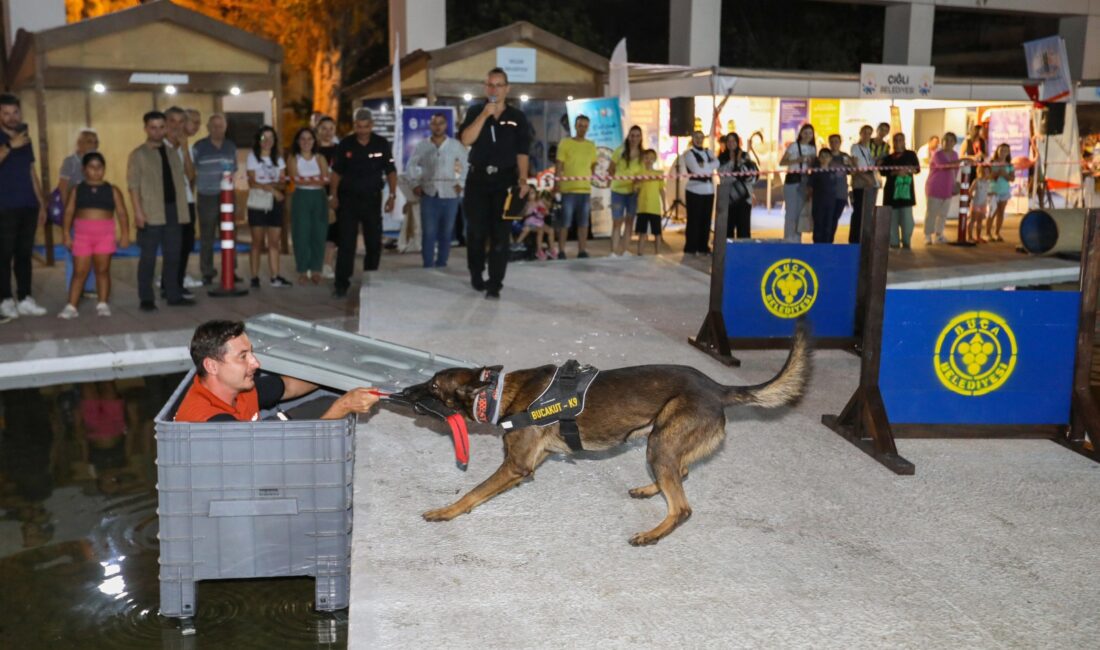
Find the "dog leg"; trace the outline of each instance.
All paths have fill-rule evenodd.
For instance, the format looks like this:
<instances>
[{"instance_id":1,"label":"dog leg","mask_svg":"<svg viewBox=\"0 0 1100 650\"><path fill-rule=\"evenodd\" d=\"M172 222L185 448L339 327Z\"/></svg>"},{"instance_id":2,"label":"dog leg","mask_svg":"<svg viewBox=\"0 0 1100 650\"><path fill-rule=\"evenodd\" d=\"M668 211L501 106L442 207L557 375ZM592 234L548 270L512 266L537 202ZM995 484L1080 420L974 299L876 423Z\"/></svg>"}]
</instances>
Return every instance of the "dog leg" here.
<instances>
[{"instance_id":1,"label":"dog leg","mask_svg":"<svg viewBox=\"0 0 1100 650\"><path fill-rule=\"evenodd\" d=\"M537 428L532 427L507 433L504 438L505 458L500 467L488 478L454 503L448 506L423 513L423 518L428 521L448 521L462 514L466 514L485 501L513 487L532 474L537 467L550 453L546 451L547 439Z\"/></svg>"},{"instance_id":2,"label":"dog leg","mask_svg":"<svg viewBox=\"0 0 1100 650\"><path fill-rule=\"evenodd\" d=\"M664 463L659 463L653 467L658 488L664 495L668 505L668 512L664 520L653 529L644 533L639 533L630 538L630 543L635 546L649 545L654 544L667 535L691 516L692 511L686 499L679 473L675 467Z\"/></svg>"},{"instance_id":3,"label":"dog leg","mask_svg":"<svg viewBox=\"0 0 1100 650\"><path fill-rule=\"evenodd\" d=\"M655 482L648 485L631 489L627 493L632 497L638 499L649 498L655 496L661 492L659 485ZM688 477L689 471L687 467L681 469L681 479L685 479Z\"/></svg>"}]
</instances>

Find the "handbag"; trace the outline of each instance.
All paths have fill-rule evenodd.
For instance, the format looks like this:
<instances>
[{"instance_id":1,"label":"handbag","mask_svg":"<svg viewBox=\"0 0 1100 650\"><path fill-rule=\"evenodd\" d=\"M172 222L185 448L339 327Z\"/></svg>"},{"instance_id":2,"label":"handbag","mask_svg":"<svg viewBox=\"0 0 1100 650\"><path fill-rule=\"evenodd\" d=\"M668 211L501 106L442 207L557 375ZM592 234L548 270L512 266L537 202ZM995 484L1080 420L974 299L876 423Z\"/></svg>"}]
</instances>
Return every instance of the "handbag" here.
<instances>
[{"instance_id":1,"label":"handbag","mask_svg":"<svg viewBox=\"0 0 1100 650\"><path fill-rule=\"evenodd\" d=\"M272 210L274 206L274 194L269 191L255 188L250 188L247 199L247 208L253 210L268 212Z\"/></svg>"}]
</instances>

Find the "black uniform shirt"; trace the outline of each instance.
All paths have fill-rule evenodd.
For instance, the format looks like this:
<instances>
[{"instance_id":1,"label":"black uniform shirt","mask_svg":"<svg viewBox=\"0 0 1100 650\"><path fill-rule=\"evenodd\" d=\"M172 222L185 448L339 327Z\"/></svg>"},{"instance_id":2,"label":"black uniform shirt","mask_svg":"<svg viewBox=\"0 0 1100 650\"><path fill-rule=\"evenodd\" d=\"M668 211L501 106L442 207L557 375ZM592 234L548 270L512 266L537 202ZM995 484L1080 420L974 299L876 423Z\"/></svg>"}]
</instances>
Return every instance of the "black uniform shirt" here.
<instances>
[{"instance_id":1,"label":"black uniform shirt","mask_svg":"<svg viewBox=\"0 0 1100 650\"><path fill-rule=\"evenodd\" d=\"M515 167L517 154L528 155L530 147L530 127L523 112L511 106L506 106L499 118L490 118L486 120L477 139L471 147L469 158L472 174L481 173L486 166L493 166L503 170ZM459 130L459 135L475 121L485 107L485 103L470 107Z\"/></svg>"},{"instance_id":2,"label":"black uniform shirt","mask_svg":"<svg viewBox=\"0 0 1100 650\"><path fill-rule=\"evenodd\" d=\"M372 134L366 146L361 144L354 135L339 142L332 164L333 171L340 175L339 192L340 196L357 196L380 193L385 183L385 175L396 170L389 141L377 134Z\"/></svg>"}]
</instances>

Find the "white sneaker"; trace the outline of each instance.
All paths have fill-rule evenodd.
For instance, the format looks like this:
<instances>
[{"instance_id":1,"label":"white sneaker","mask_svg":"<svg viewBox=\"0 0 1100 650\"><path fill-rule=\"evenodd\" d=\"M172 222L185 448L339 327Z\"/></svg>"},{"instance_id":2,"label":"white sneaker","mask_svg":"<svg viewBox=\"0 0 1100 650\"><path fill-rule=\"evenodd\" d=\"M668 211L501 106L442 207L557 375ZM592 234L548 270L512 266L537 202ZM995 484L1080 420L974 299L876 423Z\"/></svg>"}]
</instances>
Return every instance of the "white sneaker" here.
<instances>
[{"instance_id":1,"label":"white sneaker","mask_svg":"<svg viewBox=\"0 0 1100 650\"><path fill-rule=\"evenodd\" d=\"M14 319L19 317L19 313L14 299L9 298L0 302L0 316L10 319Z\"/></svg>"},{"instance_id":2,"label":"white sneaker","mask_svg":"<svg viewBox=\"0 0 1100 650\"><path fill-rule=\"evenodd\" d=\"M183 288L189 289L193 288L197 288L203 286L201 280L195 278L189 275L185 275L183 282Z\"/></svg>"},{"instance_id":3,"label":"white sneaker","mask_svg":"<svg viewBox=\"0 0 1100 650\"><path fill-rule=\"evenodd\" d=\"M925 245L929 245L927 246L933 245L932 235L925 235Z\"/></svg>"},{"instance_id":4,"label":"white sneaker","mask_svg":"<svg viewBox=\"0 0 1100 650\"><path fill-rule=\"evenodd\" d=\"M629 251L624 251L621 256L621 257L625 258L633 256Z\"/></svg>"},{"instance_id":5,"label":"white sneaker","mask_svg":"<svg viewBox=\"0 0 1100 650\"><path fill-rule=\"evenodd\" d=\"M46 314L47 310L37 304L32 296L28 296L18 303L17 308L19 315L36 316L41 316Z\"/></svg>"},{"instance_id":6,"label":"white sneaker","mask_svg":"<svg viewBox=\"0 0 1100 650\"><path fill-rule=\"evenodd\" d=\"M937 235L935 239L935 243L938 244L942 245L948 243L943 235Z\"/></svg>"},{"instance_id":7,"label":"white sneaker","mask_svg":"<svg viewBox=\"0 0 1100 650\"><path fill-rule=\"evenodd\" d=\"M324 279L334 279L335 277L334 271L332 266L325 264L323 268L321 276Z\"/></svg>"},{"instance_id":8,"label":"white sneaker","mask_svg":"<svg viewBox=\"0 0 1100 650\"><path fill-rule=\"evenodd\" d=\"M111 312L110 308L108 304L104 302L99 302L96 306L96 311L98 316L107 317L111 316Z\"/></svg>"},{"instance_id":9,"label":"white sneaker","mask_svg":"<svg viewBox=\"0 0 1100 650\"><path fill-rule=\"evenodd\" d=\"M619 255L616 253L612 252L609 254L609 258L619 258Z\"/></svg>"},{"instance_id":10,"label":"white sneaker","mask_svg":"<svg viewBox=\"0 0 1100 650\"><path fill-rule=\"evenodd\" d=\"M57 317L61 319L68 320L74 319L79 316L79 312L75 307L70 304L66 304L64 308L58 313Z\"/></svg>"}]
</instances>

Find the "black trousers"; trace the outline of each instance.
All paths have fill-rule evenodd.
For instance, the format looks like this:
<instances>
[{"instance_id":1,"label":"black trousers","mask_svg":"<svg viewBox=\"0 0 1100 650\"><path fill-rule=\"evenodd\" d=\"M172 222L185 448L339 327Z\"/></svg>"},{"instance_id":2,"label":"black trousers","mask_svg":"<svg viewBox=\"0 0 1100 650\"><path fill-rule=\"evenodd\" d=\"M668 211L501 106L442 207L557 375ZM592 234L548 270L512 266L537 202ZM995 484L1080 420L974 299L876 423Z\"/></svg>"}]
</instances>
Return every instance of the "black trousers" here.
<instances>
[{"instance_id":1,"label":"black trousers","mask_svg":"<svg viewBox=\"0 0 1100 650\"><path fill-rule=\"evenodd\" d=\"M11 281L13 269L17 287L16 301L20 301L31 294L32 264L32 253L37 224L38 208L23 208L19 209L0 211L0 300L13 299Z\"/></svg>"},{"instance_id":2,"label":"black trousers","mask_svg":"<svg viewBox=\"0 0 1100 650\"><path fill-rule=\"evenodd\" d=\"M871 194L870 202L874 204L878 189L873 188L852 188L852 206L853 210L850 222L850 227L848 239L849 243L859 243L861 231L865 197L868 192Z\"/></svg>"},{"instance_id":3,"label":"black trousers","mask_svg":"<svg viewBox=\"0 0 1100 650\"><path fill-rule=\"evenodd\" d=\"M468 267L472 279L483 279L487 255L489 275L487 289L501 290L510 253L511 233L510 222L503 220L503 208L509 186L507 180L504 184L475 181L468 181L464 191L463 211L467 221L467 249Z\"/></svg>"},{"instance_id":4,"label":"black trousers","mask_svg":"<svg viewBox=\"0 0 1100 650\"><path fill-rule=\"evenodd\" d=\"M751 237L751 203L739 201L731 201L728 209L727 228L726 238L746 239Z\"/></svg>"},{"instance_id":5,"label":"black trousers","mask_svg":"<svg viewBox=\"0 0 1100 650\"><path fill-rule=\"evenodd\" d=\"M182 289L183 285L183 281L186 275L189 258L194 246L196 239L197 215L195 203L188 203L188 210L190 217L190 223L180 223L180 246L179 268L177 276L177 281ZM161 288L166 290L164 282L164 276L162 273L161 282Z\"/></svg>"},{"instance_id":6,"label":"black trousers","mask_svg":"<svg viewBox=\"0 0 1100 650\"><path fill-rule=\"evenodd\" d=\"M138 266L138 286L139 300L143 302L154 302L153 282L158 248L163 256L162 278L178 278L179 271L181 228L177 216L176 205L165 205L166 221L165 225L147 225L137 231L137 242L140 248L140 256ZM169 302L175 302L181 299L181 285L177 282L169 282L164 288Z\"/></svg>"},{"instance_id":7,"label":"black trousers","mask_svg":"<svg viewBox=\"0 0 1100 650\"><path fill-rule=\"evenodd\" d=\"M350 285L359 233L361 228L365 247L364 270L373 271L379 268L382 249L382 216L381 191L363 195L340 195L337 213L338 248L336 262L334 286L338 289L347 289Z\"/></svg>"},{"instance_id":8,"label":"black trousers","mask_svg":"<svg viewBox=\"0 0 1100 650\"><path fill-rule=\"evenodd\" d=\"M687 217L684 253L704 253L709 252L709 244L714 198L714 194L699 194L692 192L685 192Z\"/></svg>"}]
</instances>

